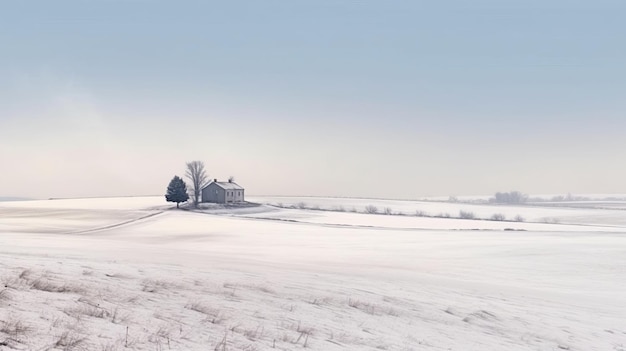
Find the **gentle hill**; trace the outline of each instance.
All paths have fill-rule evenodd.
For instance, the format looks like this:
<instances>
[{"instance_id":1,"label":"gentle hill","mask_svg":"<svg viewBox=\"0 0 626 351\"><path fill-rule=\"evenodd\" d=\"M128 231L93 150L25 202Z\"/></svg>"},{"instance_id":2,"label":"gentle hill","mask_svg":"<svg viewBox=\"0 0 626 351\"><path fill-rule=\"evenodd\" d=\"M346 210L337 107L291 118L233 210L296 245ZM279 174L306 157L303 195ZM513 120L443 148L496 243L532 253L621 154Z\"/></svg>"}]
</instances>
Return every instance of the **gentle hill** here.
<instances>
[{"instance_id":1,"label":"gentle hill","mask_svg":"<svg viewBox=\"0 0 626 351\"><path fill-rule=\"evenodd\" d=\"M12 349L199 350L289 350L303 348L314 350L419 350L466 349L469 344L484 350L609 350L623 342L623 321L626 314L626 273L623 269L626 235L624 229L588 226L539 223L515 223L277 208L269 205L245 208L211 207L201 211L177 210L162 197L142 197L8 202L0 204L0 278L5 288L0 289L0 344ZM417 203L351 199L316 199L318 206L403 205L412 210ZM517 225L527 231L504 231L487 225ZM538 219L555 209L530 208ZM589 214L588 209L566 209ZM260 202L272 202L276 199L256 199Z\"/></svg>"}]
</instances>

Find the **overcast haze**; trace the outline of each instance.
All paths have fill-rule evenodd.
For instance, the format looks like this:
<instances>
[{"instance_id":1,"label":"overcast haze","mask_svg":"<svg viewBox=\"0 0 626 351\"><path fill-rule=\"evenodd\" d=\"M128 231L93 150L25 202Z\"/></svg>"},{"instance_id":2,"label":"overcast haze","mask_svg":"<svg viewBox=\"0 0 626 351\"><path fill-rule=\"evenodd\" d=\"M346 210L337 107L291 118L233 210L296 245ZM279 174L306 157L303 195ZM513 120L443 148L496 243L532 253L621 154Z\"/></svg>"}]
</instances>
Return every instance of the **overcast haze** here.
<instances>
[{"instance_id":1,"label":"overcast haze","mask_svg":"<svg viewBox=\"0 0 626 351\"><path fill-rule=\"evenodd\" d=\"M403 198L437 195L491 194L496 191L520 190L529 193L623 193L626 182L626 3L622 1L318 1L104 1L7 1L0 5L0 196L57 197L163 194L171 177L184 174L185 161L204 160L211 179L234 175L250 194L351 196Z\"/></svg>"}]
</instances>

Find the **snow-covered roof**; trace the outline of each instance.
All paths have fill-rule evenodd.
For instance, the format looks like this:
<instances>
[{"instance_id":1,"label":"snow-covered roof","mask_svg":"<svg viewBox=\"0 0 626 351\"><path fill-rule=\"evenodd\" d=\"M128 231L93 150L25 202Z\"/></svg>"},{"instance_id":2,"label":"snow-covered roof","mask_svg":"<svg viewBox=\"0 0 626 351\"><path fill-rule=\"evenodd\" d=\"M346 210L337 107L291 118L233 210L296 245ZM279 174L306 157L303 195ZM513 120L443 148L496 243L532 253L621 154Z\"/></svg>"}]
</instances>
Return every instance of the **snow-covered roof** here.
<instances>
[{"instance_id":1,"label":"snow-covered roof","mask_svg":"<svg viewBox=\"0 0 626 351\"><path fill-rule=\"evenodd\" d=\"M208 184L205 188L212 184L215 184L225 190L244 190L244 188L237 184L233 182L222 182L212 181L212 182Z\"/></svg>"}]
</instances>

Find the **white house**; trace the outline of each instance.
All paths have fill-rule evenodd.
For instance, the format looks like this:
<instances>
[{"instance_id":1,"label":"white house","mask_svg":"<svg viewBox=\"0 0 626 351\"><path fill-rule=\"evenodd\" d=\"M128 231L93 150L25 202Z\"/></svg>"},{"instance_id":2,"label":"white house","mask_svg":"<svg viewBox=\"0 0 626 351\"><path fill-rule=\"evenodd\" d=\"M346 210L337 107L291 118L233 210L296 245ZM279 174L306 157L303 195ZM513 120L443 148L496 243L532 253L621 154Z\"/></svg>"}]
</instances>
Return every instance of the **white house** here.
<instances>
[{"instance_id":1,"label":"white house","mask_svg":"<svg viewBox=\"0 0 626 351\"><path fill-rule=\"evenodd\" d=\"M215 179L202 189L202 202L227 204L230 203L240 203L244 202L244 188L232 181L224 182L219 182Z\"/></svg>"}]
</instances>

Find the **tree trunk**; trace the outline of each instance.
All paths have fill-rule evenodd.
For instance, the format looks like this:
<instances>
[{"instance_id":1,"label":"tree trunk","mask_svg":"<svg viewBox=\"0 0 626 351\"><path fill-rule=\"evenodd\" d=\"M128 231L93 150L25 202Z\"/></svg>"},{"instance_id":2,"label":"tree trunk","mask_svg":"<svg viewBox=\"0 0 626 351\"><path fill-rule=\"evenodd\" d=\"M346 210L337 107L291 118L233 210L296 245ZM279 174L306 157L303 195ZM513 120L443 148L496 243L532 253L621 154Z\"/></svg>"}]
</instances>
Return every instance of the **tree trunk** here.
<instances>
[{"instance_id":1,"label":"tree trunk","mask_svg":"<svg viewBox=\"0 0 626 351\"><path fill-rule=\"evenodd\" d=\"M177 210L179 207L179 203L177 201L176 205L177 203Z\"/></svg>"}]
</instances>

